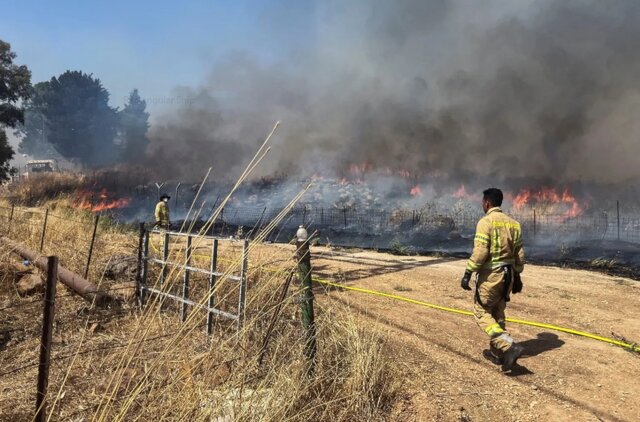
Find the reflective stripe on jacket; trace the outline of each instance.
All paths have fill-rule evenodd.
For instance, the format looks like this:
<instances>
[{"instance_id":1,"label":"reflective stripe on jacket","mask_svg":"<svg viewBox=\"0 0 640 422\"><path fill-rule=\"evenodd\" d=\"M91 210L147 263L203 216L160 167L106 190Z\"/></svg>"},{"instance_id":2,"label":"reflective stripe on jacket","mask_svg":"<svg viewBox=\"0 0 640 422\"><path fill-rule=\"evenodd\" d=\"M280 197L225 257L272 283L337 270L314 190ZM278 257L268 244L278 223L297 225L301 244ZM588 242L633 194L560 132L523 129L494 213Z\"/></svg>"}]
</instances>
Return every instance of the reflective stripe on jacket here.
<instances>
[{"instance_id":1,"label":"reflective stripe on jacket","mask_svg":"<svg viewBox=\"0 0 640 422\"><path fill-rule=\"evenodd\" d=\"M503 213L499 207L494 207L487 211L486 215L479 220L474 239L474 246L472 254L467 263L466 269L473 272L483 270L492 270L505 265L512 265L517 272L522 272L525 261L521 228L519 223L515 220Z\"/></svg>"}]
</instances>

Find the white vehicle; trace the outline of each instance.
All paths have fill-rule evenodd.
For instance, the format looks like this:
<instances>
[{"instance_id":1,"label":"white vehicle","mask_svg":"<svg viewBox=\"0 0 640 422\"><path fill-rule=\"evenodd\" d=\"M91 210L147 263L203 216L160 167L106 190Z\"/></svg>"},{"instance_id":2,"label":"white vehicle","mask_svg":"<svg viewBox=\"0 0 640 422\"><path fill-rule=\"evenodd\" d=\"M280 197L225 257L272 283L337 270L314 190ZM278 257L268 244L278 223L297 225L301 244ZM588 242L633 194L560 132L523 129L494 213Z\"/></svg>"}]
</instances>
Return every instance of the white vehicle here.
<instances>
[{"instance_id":1,"label":"white vehicle","mask_svg":"<svg viewBox=\"0 0 640 422\"><path fill-rule=\"evenodd\" d=\"M48 159L46 160L33 160L27 161L26 166L26 171L24 174L27 178L29 175L41 173L55 172L59 171L58 165L56 160L52 159Z\"/></svg>"}]
</instances>

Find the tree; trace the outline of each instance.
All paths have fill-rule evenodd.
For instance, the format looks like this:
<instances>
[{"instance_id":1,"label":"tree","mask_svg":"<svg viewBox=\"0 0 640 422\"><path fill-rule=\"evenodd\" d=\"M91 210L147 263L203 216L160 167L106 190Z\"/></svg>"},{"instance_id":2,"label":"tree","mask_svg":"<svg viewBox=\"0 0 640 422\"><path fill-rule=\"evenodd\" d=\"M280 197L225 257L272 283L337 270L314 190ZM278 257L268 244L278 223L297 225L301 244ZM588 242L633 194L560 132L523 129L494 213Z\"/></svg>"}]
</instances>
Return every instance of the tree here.
<instances>
[{"instance_id":1,"label":"tree","mask_svg":"<svg viewBox=\"0 0 640 422\"><path fill-rule=\"evenodd\" d=\"M128 102L119 114L120 132L121 140L123 143L123 148L122 152L124 160L130 162L139 162L144 158L146 150L149 144L147 133L149 126L148 120L149 114L146 110L146 102L140 97L137 89L134 89L129 96Z\"/></svg>"},{"instance_id":2,"label":"tree","mask_svg":"<svg viewBox=\"0 0 640 422\"><path fill-rule=\"evenodd\" d=\"M118 152L114 142L117 133L118 121L117 110L108 106L109 94L98 79L79 71L67 71L58 77L53 77L50 81L36 84L32 94L32 100L27 104L26 121L21 130L24 136L20 145L20 151L31 154L41 153L48 143L63 157L90 167L113 163L118 157Z\"/></svg>"},{"instance_id":3,"label":"tree","mask_svg":"<svg viewBox=\"0 0 640 422\"><path fill-rule=\"evenodd\" d=\"M28 98L31 85L30 80L31 74L27 67L15 65L13 61L16 57L15 53L11 51L10 44L0 40L0 180L6 180L9 174L9 161L13 158L14 152L8 142L4 127L14 127L24 121L24 110L18 104Z\"/></svg>"}]
</instances>

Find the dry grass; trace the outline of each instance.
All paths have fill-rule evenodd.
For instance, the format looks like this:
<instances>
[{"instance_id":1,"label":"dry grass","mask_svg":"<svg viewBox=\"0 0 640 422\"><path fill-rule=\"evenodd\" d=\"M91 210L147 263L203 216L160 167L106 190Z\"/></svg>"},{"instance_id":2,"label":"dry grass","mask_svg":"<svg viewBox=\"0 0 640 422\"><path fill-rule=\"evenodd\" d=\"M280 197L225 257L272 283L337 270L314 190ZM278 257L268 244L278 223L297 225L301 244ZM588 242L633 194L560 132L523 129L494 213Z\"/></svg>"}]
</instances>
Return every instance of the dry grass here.
<instances>
[{"instance_id":1,"label":"dry grass","mask_svg":"<svg viewBox=\"0 0 640 422\"><path fill-rule=\"evenodd\" d=\"M85 177L79 174L67 172L61 173L51 173L35 174L25 179L18 183L8 185L8 198L12 203L27 206L36 206L46 201L70 194L77 191L83 187L86 181Z\"/></svg>"},{"instance_id":2,"label":"dry grass","mask_svg":"<svg viewBox=\"0 0 640 422\"><path fill-rule=\"evenodd\" d=\"M345 306L320 295L316 306L319 348L316 375L307 379L298 311L296 285L288 295L262 365L258 367L257 358L282 285L290 268L295 264L292 253L255 242L249 254L250 270L245 324L242 330L236 332L235 323L221 319L215 320L214 333L208 340L204 332L205 313L191 310L185 324L179 321L176 306L151 300L143 310L127 303L120 309L100 310L91 307L59 285L50 387L50 410L55 420L219 420L313 420L384 420L395 393L397 379L385 354L385 335L357 320ZM10 275L5 275L0 284L0 308L11 307L1 312L0 331L10 332L11 340L0 353L0 393L3 397L0 413L5 420L24 420L32 417L37 367L31 366L10 374L6 372L37 362L41 302L18 298ZM43 254L58 254L62 265L82 274L92 215L72 209L63 197L45 204L51 209ZM101 226L89 278L104 289L113 289L114 283L103 278L104 267L114 255L135 254L137 235L126 227L105 221ZM43 216L42 209L20 209L14 216L10 238L38 250ZM220 269L227 274L238 273L241 258L240 245L221 241ZM231 310L237 300L237 285L221 276L215 294L217 304ZM193 300L203 303L207 300L206 280L194 274L191 279ZM206 268L208 245L200 238L195 239L194 265ZM183 274L175 269L163 289L178 293ZM171 259L179 262L184 259L184 243L173 242L170 251ZM157 285L159 270L153 269L150 280ZM4 262L10 258L10 252L2 249L0 256ZM0 209L0 214L7 216L8 209Z\"/></svg>"}]
</instances>

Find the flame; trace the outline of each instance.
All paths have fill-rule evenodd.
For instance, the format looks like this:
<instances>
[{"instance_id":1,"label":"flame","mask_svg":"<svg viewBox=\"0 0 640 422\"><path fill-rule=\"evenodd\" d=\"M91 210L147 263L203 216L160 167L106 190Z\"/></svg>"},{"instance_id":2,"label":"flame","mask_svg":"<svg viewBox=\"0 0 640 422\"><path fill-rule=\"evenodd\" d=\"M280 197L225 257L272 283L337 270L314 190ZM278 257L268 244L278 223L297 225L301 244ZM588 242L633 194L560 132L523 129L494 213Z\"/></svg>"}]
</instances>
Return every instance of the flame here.
<instances>
[{"instance_id":1,"label":"flame","mask_svg":"<svg viewBox=\"0 0 640 422\"><path fill-rule=\"evenodd\" d=\"M422 196L422 191L419 185L415 185L417 186L412 187L410 191L410 195L414 197L417 197Z\"/></svg>"},{"instance_id":2,"label":"flame","mask_svg":"<svg viewBox=\"0 0 640 422\"><path fill-rule=\"evenodd\" d=\"M567 188L560 192L554 188L547 187L543 187L538 189L526 188L520 191L513 200L514 208L519 210L527 206L540 206L544 208L551 206L563 206L567 208L563 215L566 218L572 218L583 214L584 209Z\"/></svg>"},{"instance_id":3,"label":"flame","mask_svg":"<svg viewBox=\"0 0 640 422\"><path fill-rule=\"evenodd\" d=\"M467 193L464 184L462 184L457 191L452 194L453 197L459 199L468 198L469 195Z\"/></svg>"},{"instance_id":4,"label":"flame","mask_svg":"<svg viewBox=\"0 0 640 422\"><path fill-rule=\"evenodd\" d=\"M81 209L85 209L94 212L98 212L106 210L123 208L129 205L131 199L125 198L113 199L109 199L109 194L106 189L103 188L100 192L96 193L86 190L79 191L76 199L73 204L74 208Z\"/></svg>"}]
</instances>

